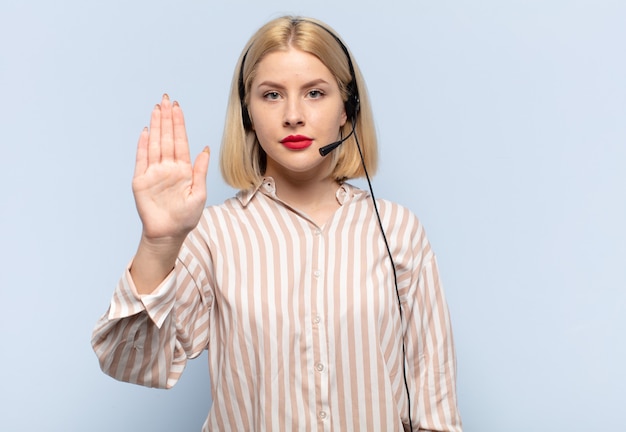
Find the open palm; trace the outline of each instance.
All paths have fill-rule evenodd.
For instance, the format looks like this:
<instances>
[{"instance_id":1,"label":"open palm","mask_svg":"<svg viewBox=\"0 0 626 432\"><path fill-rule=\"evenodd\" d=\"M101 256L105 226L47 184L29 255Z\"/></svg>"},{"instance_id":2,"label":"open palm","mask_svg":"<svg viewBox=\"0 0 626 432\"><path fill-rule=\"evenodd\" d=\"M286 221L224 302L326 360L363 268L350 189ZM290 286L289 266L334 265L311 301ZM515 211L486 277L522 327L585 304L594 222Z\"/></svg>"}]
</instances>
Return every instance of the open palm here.
<instances>
[{"instance_id":1,"label":"open palm","mask_svg":"<svg viewBox=\"0 0 626 432\"><path fill-rule=\"evenodd\" d=\"M206 177L209 159L208 147L197 157L193 166L191 163L183 113L177 102L171 103L168 96L164 95L160 105L156 105L152 113L150 127L143 130L138 143L135 170L132 186L138 212L143 224L143 237L154 240L184 237L197 225L206 202Z\"/></svg>"}]
</instances>

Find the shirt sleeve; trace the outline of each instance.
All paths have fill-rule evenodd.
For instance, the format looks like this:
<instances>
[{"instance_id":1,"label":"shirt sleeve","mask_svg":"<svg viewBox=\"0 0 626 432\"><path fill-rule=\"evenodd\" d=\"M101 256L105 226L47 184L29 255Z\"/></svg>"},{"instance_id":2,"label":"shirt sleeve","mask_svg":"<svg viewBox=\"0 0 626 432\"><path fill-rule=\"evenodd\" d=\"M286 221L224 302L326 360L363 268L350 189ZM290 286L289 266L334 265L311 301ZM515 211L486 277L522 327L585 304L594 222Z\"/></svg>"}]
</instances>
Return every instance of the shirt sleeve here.
<instances>
[{"instance_id":1,"label":"shirt sleeve","mask_svg":"<svg viewBox=\"0 0 626 432\"><path fill-rule=\"evenodd\" d=\"M148 295L138 295L128 268L117 285L107 312L98 320L92 335L92 345L104 372L116 379L149 387L170 388L179 380L188 359L198 356L208 344L209 332L208 324L213 297L207 287L206 272L184 245L174 269L154 292Z\"/></svg>"},{"instance_id":2,"label":"shirt sleeve","mask_svg":"<svg viewBox=\"0 0 626 432\"><path fill-rule=\"evenodd\" d=\"M436 258L420 226L418 236L413 239L412 272L403 307L403 317L405 321L405 343L407 362L407 378L410 387L412 420L415 430L422 430L444 432L462 432L462 425L457 405L456 386L456 362L450 318L448 308L440 279Z\"/></svg>"}]
</instances>

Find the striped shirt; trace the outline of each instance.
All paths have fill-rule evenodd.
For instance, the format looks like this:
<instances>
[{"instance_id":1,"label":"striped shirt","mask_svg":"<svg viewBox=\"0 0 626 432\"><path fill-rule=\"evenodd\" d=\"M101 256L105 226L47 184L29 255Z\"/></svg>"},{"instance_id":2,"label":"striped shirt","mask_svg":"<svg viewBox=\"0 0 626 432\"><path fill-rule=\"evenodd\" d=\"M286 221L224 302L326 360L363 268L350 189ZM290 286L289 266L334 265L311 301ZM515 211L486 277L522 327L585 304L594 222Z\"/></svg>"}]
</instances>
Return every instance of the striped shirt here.
<instances>
[{"instance_id":1,"label":"striped shirt","mask_svg":"<svg viewBox=\"0 0 626 432\"><path fill-rule=\"evenodd\" d=\"M456 365L449 315L438 275L436 260L420 223L410 211L394 203L378 200L382 221L396 267L402 314L401 318L393 272L369 194L348 184L341 185L336 194L340 207L323 226L318 226L309 218L276 197L274 181L267 177L258 189L240 193L220 206L207 207L196 229L186 238L173 271L151 295L138 295L127 270L115 290L108 312L97 322L92 341L103 370L114 378L147 386L169 388L178 381L187 360L208 349L213 404L202 431L397 431L408 430L408 407L403 368L402 337L406 348L406 375L410 392L412 422L415 430L462 431L457 405L455 383Z\"/></svg>"}]
</instances>

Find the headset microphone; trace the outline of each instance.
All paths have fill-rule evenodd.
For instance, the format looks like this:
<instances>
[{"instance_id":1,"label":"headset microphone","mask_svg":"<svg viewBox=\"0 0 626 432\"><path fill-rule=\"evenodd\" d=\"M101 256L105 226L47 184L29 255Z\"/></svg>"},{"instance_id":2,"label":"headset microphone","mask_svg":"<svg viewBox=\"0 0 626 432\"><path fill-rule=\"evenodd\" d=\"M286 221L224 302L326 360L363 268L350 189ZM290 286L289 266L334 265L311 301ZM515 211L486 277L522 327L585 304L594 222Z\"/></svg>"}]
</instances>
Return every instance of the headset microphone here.
<instances>
[{"instance_id":1,"label":"headset microphone","mask_svg":"<svg viewBox=\"0 0 626 432\"><path fill-rule=\"evenodd\" d=\"M319 152L322 157L326 156L328 154L335 149L354 134L355 130L355 123L353 120L352 125L352 129L350 133L344 138L340 139L340 140L319 148Z\"/></svg>"}]
</instances>

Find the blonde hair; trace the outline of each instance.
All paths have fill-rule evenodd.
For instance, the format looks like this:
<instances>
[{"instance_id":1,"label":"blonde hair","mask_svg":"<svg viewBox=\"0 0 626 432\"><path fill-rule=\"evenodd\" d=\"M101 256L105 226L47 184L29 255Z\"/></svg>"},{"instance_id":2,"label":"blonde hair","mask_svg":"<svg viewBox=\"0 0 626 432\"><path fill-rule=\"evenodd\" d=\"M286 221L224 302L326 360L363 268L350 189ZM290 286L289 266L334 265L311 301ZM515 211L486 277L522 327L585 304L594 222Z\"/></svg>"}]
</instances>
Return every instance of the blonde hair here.
<instances>
[{"instance_id":1,"label":"blonde hair","mask_svg":"<svg viewBox=\"0 0 626 432\"><path fill-rule=\"evenodd\" d=\"M233 77L227 110L220 155L220 170L226 183L237 189L248 189L259 185L264 173L266 156L259 143L254 130L244 128L242 109L247 109L249 88L254 78L258 64L268 53L292 47L314 55L325 65L336 78L344 101L348 99L347 85L352 79L349 62L352 62L360 104L356 119L348 119L341 131L343 137L350 135L353 126L352 121L356 121L355 130L369 175L375 174L378 160L376 131L373 122L373 116L364 80L356 63L350 54L349 60L335 32L322 22L312 19L286 16L268 22L255 33L246 45L238 60ZM365 176L354 134L340 146L327 156L332 158L332 169L331 176L338 181ZM240 80L242 81L244 93L244 102L240 97Z\"/></svg>"}]
</instances>

